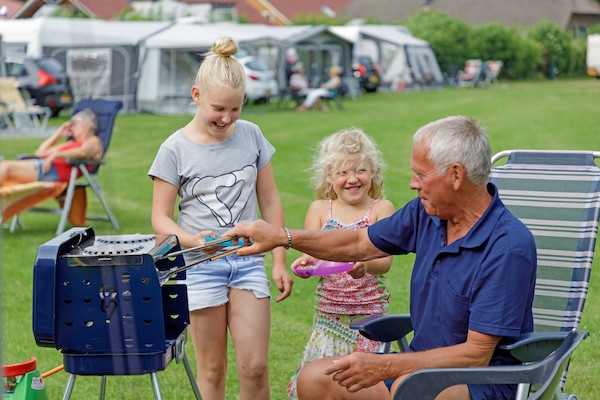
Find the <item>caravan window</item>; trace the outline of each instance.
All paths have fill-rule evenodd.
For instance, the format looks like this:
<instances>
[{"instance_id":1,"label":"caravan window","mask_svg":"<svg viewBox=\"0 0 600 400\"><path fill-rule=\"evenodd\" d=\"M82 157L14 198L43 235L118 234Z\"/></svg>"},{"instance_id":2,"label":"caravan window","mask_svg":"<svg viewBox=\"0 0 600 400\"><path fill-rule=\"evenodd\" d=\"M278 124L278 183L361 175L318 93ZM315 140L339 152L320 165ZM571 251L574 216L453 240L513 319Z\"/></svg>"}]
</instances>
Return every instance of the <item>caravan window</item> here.
<instances>
[{"instance_id":1,"label":"caravan window","mask_svg":"<svg viewBox=\"0 0 600 400\"><path fill-rule=\"evenodd\" d=\"M66 60L67 72L70 77L74 94L76 98L96 97L110 96L110 79L112 71L112 54L110 49L95 49L69 49L66 54Z\"/></svg>"}]
</instances>

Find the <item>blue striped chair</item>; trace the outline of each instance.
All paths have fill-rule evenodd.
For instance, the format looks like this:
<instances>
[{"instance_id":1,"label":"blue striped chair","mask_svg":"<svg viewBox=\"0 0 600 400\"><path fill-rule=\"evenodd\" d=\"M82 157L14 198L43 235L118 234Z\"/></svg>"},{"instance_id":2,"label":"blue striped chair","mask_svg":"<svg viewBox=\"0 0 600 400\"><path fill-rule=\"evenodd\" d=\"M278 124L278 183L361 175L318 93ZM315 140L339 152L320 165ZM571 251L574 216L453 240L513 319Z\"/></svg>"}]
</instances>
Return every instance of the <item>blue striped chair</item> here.
<instances>
[{"instance_id":1,"label":"blue striped chair","mask_svg":"<svg viewBox=\"0 0 600 400\"><path fill-rule=\"evenodd\" d=\"M547 151L511 150L499 153L492 158L492 166L507 159L506 163L492 168L491 179L498 187L501 199L510 211L529 227L536 241L538 266L533 309L535 332L568 332L579 327L588 290L600 213L600 170L594 161L600 157L600 152L584 151ZM562 377L559 387L562 393L566 377L566 370Z\"/></svg>"},{"instance_id":2,"label":"blue striped chair","mask_svg":"<svg viewBox=\"0 0 600 400\"><path fill-rule=\"evenodd\" d=\"M588 290L600 214L600 170L596 164L600 152L584 151L552 151L510 150L499 153L492 158L491 182L497 184L502 203L530 229L536 241L538 264L534 303L534 333L509 343L504 341L502 346L525 365L512 367L517 378L501 377L500 370L506 367L460 368L422 370L408 378L400 385L395 395L396 400L409 393L426 393L461 383L520 383L517 399L549 398L559 399L576 397L563 394L570 352L562 357L561 366L551 378L550 384L537 380L528 380L530 370L556 355L555 351L566 339L572 331L580 332L578 343L587 336L587 332L578 331ZM382 317L371 317L355 322L352 327L371 339L386 342L397 341L401 351L407 349L405 335L412 331L409 315L390 315Z\"/></svg>"}]
</instances>

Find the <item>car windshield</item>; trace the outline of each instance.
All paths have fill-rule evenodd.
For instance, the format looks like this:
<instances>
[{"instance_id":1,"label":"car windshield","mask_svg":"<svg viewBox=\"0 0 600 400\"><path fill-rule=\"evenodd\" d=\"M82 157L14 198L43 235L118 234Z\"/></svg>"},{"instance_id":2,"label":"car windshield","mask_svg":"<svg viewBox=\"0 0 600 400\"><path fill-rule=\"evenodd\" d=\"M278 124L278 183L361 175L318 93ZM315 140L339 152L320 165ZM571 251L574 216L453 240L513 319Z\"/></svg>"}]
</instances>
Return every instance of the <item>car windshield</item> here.
<instances>
[{"instance_id":1,"label":"car windshield","mask_svg":"<svg viewBox=\"0 0 600 400\"><path fill-rule=\"evenodd\" d=\"M246 65L249 69L257 71L270 71L270 69L266 63L261 60L257 59L254 59L247 62Z\"/></svg>"},{"instance_id":2,"label":"car windshield","mask_svg":"<svg viewBox=\"0 0 600 400\"><path fill-rule=\"evenodd\" d=\"M38 66L45 71L55 76L59 76L65 74L62 66L56 59L50 58L43 58L36 61Z\"/></svg>"},{"instance_id":3,"label":"car windshield","mask_svg":"<svg viewBox=\"0 0 600 400\"><path fill-rule=\"evenodd\" d=\"M364 65L365 67L370 68L373 66L373 63L371 59L367 57L360 57L358 60L358 62Z\"/></svg>"}]
</instances>

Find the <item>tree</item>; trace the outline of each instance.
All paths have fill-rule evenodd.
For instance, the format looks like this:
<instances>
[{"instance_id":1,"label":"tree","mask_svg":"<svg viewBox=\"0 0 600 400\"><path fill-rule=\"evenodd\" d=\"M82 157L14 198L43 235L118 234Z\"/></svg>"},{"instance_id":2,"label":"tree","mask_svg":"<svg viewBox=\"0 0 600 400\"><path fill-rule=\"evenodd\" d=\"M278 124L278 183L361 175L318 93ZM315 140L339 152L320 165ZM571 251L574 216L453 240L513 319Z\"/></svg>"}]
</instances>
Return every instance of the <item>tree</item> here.
<instances>
[{"instance_id":1,"label":"tree","mask_svg":"<svg viewBox=\"0 0 600 400\"><path fill-rule=\"evenodd\" d=\"M472 41L471 28L467 23L449 16L439 11L417 11L402 23L409 28L414 36L424 39L430 43L435 54L441 69L446 71L453 67L461 68L467 59L474 58L474 54Z\"/></svg>"}]
</instances>

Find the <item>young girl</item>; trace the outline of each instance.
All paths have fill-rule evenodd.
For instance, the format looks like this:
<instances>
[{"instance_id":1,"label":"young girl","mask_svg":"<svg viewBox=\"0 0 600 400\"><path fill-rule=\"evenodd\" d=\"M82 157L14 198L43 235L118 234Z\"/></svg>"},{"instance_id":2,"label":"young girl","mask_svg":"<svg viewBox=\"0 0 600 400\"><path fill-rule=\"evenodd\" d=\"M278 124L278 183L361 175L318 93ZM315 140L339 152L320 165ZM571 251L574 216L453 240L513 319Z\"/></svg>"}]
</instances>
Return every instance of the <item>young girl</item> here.
<instances>
[{"instance_id":1,"label":"young girl","mask_svg":"<svg viewBox=\"0 0 600 400\"><path fill-rule=\"evenodd\" d=\"M305 218L305 229L358 229L363 228L378 220L392 215L395 209L390 201L382 199L382 180L380 173L383 164L380 153L375 144L365 133L358 129L348 129L336 133L322 140L313 168L317 199L310 205ZM387 313L389 293L386 288L383 275L390 269L392 256L365 262L357 262L348 273L321 276L317 284L315 298L315 309L312 334L305 349L301 366L313 360L356 352L372 352L380 350L380 343L368 340L349 327L352 321L370 315ZM297 399L296 384L299 368L288 385L288 394L291 399ZM302 268L315 259L305 254L293 263L292 268Z\"/></svg>"},{"instance_id":2,"label":"young girl","mask_svg":"<svg viewBox=\"0 0 600 400\"><path fill-rule=\"evenodd\" d=\"M161 146L148 174L153 180L152 225L156 233L176 234L182 246L189 248L204 244L206 237L220 235L237 223L257 219L257 202L263 219L283 228L284 222L283 211L270 163L274 149L255 124L239 119L244 99L245 75L242 65L231 56L237 52L237 43L228 37L216 41L199 68L191 93L198 110L188 124L171 135ZM225 389L227 362L227 330L229 330L235 350L240 389L239 399L269 399L268 354L270 311L269 281L265 273L264 256L238 257L234 255L214 261L201 263L187 270L186 280L190 313L190 332L196 355L198 387L204 399L225 399ZM273 279L281 293L277 301L290 296L292 281L286 267L284 247L273 250ZM186 264L191 264L202 254L196 251L185 253ZM173 221L176 196L180 197L178 222Z\"/></svg>"}]
</instances>

